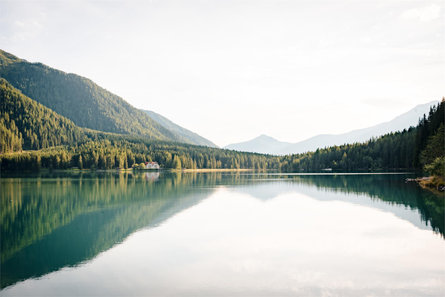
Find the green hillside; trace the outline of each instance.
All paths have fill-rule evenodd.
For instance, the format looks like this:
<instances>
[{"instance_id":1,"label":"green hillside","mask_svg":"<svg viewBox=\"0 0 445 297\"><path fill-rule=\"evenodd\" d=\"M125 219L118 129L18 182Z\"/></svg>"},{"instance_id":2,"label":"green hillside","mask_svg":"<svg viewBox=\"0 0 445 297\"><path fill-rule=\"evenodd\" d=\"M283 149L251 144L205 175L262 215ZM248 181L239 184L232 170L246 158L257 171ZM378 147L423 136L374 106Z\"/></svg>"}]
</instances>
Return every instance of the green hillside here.
<instances>
[{"instance_id":1,"label":"green hillside","mask_svg":"<svg viewBox=\"0 0 445 297\"><path fill-rule=\"evenodd\" d=\"M442 147L437 148L436 143L444 143L443 126L445 110L445 101L442 101L437 107L433 107L429 115L422 120L416 128L411 128L402 132L388 134L376 139L372 139L367 142L331 147L308 153L284 156L278 156L247 153L215 148L178 143L149 140L145 138L115 134L88 133L90 140L84 143L71 146L44 149L37 151L0 155L1 170L27 170L35 168L58 168L62 169L73 167L99 169L125 168L134 166L147 161L157 161L163 168L186 169L205 168L218 169L247 168L261 170L271 169L286 172L323 172L327 170L335 172L415 171L420 170L425 170L434 175L443 175L444 151Z\"/></svg>"},{"instance_id":2,"label":"green hillside","mask_svg":"<svg viewBox=\"0 0 445 297\"><path fill-rule=\"evenodd\" d=\"M28 150L34 150L56 146L72 144L86 140L86 136L83 130L77 126L71 121L29 98L16 89L4 79L0 77L0 153L19 151L23 149Z\"/></svg>"},{"instance_id":3,"label":"green hillside","mask_svg":"<svg viewBox=\"0 0 445 297\"><path fill-rule=\"evenodd\" d=\"M239 152L214 148L210 142L155 113L137 110L120 98L99 87L89 80L72 74L67 74L40 64L32 64L0 51L0 76L7 77L13 81L1 79L0 153L17 152L12 154L0 154L0 170L32 170L40 168L68 168L72 167L102 169L137 167L141 162L156 161L164 168L187 169L203 168L220 169L232 169L245 168L261 170L271 169L288 172L362 172L414 170L424 170L435 176L443 176L445 164L444 140L445 98L421 119L417 127L371 139L366 142L329 147L302 154L279 156ZM36 151L19 152L23 149ZM36 100L52 110L32 100Z\"/></svg>"},{"instance_id":4,"label":"green hillside","mask_svg":"<svg viewBox=\"0 0 445 297\"><path fill-rule=\"evenodd\" d=\"M266 157L258 154L249 154L220 149L175 142L150 139L140 136L102 132L78 127L73 122L21 93L4 79L0 77L0 98L1 102L0 117L0 170L37 170L41 168L67 169L71 167L105 169L132 167L143 162L153 160L158 161L164 168L260 168L264 169L268 167Z\"/></svg>"},{"instance_id":5,"label":"green hillside","mask_svg":"<svg viewBox=\"0 0 445 297\"><path fill-rule=\"evenodd\" d=\"M150 116L150 118L162 126L173 132L180 137L180 140L187 143L190 140L195 144L207 146L212 147L217 147L215 144L208 140L195 133L176 124L165 117L155 112L147 110L142 110Z\"/></svg>"},{"instance_id":6,"label":"green hillside","mask_svg":"<svg viewBox=\"0 0 445 297\"><path fill-rule=\"evenodd\" d=\"M90 80L74 74L69 74L49 67L40 63L30 63L4 51L0 50L0 75L16 88L22 91L22 93L74 122L78 126L108 132L137 135L159 140L182 141L193 143L193 141L179 137L154 121L144 112L135 108L118 96L100 87Z\"/></svg>"},{"instance_id":7,"label":"green hillside","mask_svg":"<svg viewBox=\"0 0 445 297\"><path fill-rule=\"evenodd\" d=\"M444 145L445 141L444 137L445 107L445 98L438 105L431 108L429 114L424 116L416 127L400 132L390 133L363 143L356 143L329 147L311 152L286 156L281 159L281 170L292 172L318 172L328 169L339 172L370 171L426 170L435 175L444 176L445 150Z\"/></svg>"}]
</instances>

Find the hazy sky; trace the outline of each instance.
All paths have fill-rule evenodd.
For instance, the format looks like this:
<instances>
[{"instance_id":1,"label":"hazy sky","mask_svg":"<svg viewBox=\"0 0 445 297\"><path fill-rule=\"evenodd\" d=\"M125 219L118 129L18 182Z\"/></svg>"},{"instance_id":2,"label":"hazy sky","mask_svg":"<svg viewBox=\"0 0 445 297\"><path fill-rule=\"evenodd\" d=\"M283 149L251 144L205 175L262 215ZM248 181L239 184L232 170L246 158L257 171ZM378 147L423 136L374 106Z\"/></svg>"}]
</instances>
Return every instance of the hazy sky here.
<instances>
[{"instance_id":1,"label":"hazy sky","mask_svg":"<svg viewBox=\"0 0 445 297\"><path fill-rule=\"evenodd\" d=\"M419 104L441 99L445 94L445 40L444 1L363 0L311 1L228 1L224 0L194 1L0 1L0 48L32 62L41 62L55 68L87 77L139 108L153 110L213 141L220 146L249 139L264 133L284 141L295 142L320 133L340 133L389 120Z\"/></svg>"}]
</instances>

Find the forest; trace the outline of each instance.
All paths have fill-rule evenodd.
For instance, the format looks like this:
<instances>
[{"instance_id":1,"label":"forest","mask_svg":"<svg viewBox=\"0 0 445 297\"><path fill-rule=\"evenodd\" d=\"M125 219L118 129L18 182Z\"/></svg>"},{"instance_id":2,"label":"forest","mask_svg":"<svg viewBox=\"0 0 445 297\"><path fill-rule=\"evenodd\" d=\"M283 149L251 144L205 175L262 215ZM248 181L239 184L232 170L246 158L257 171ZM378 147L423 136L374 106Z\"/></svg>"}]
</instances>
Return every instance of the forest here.
<instances>
[{"instance_id":1,"label":"forest","mask_svg":"<svg viewBox=\"0 0 445 297\"><path fill-rule=\"evenodd\" d=\"M148 139L180 142L194 144L209 144L201 139L167 128L151 118L147 113L134 107L120 97L99 86L90 80L75 74L63 72L40 63L30 63L0 49L0 77L6 80L15 88L19 90L26 96L48 108L60 115L70 120L77 126L105 132L142 136Z\"/></svg>"},{"instance_id":2,"label":"forest","mask_svg":"<svg viewBox=\"0 0 445 297\"><path fill-rule=\"evenodd\" d=\"M142 162L155 161L164 169L238 169L271 170L286 172L364 172L399 171L425 171L434 175L444 176L444 122L445 116L444 99L419 121L417 126L371 139L364 143L357 143L321 148L313 152L280 156L251 153L215 148L211 142L178 126L157 114L136 109L121 98L98 86L88 79L72 74L67 74L39 63L30 63L0 50L0 171L33 171L41 169L122 169L138 167ZM202 142L209 145L195 145Z\"/></svg>"},{"instance_id":3,"label":"forest","mask_svg":"<svg viewBox=\"0 0 445 297\"><path fill-rule=\"evenodd\" d=\"M365 143L348 144L320 149L313 152L283 156L275 156L241 152L172 142L155 141L135 136L103 133L83 130L82 136L73 136L73 143L67 144L60 140L43 141L38 137L34 143L42 143L40 150L28 150L10 153L3 153L0 157L1 170L37 170L41 168L60 169L76 168L101 169L130 168L147 161L157 161L162 168L181 169L191 169L202 168L217 169L221 168L236 169L242 168L260 170L276 170L286 172L322 172L326 171L341 172L363 172L415 170L425 169L434 174L443 175L444 153L444 113L445 101L430 109L429 115L420 120L418 126L372 139ZM21 122L14 122L15 131L30 131L23 128ZM32 149L32 143L24 136L23 145ZM60 144L49 148L42 145L47 142ZM2 122L0 129L10 131ZM59 137L60 133L52 133L52 137ZM5 138L2 132L2 149ZM23 132L16 137L23 137ZM72 128L65 131L76 131Z\"/></svg>"},{"instance_id":4,"label":"forest","mask_svg":"<svg viewBox=\"0 0 445 297\"><path fill-rule=\"evenodd\" d=\"M376 171L399 171L403 170L414 171L425 170L432 174L444 176L444 133L445 103L443 98L438 105L431 108L429 114L424 116L416 127L411 127L401 132L389 133L378 138L374 138L364 143L356 143L330 147L302 154L289 155L282 158L280 162L281 170L291 172L319 172L325 170L329 170L342 172L361 171L369 172Z\"/></svg>"}]
</instances>

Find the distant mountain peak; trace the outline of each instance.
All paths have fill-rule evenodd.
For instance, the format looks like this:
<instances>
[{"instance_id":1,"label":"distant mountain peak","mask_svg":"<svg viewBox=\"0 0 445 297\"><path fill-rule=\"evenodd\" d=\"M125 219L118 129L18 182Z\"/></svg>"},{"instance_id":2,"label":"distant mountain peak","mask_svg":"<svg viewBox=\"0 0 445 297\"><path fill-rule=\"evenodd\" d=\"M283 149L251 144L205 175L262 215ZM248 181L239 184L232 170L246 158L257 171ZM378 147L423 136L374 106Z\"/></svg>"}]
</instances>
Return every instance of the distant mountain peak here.
<instances>
[{"instance_id":1,"label":"distant mountain peak","mask_svg":"<svg viewBox=\"0 0 445 297\"><path fill-rule=\"evenodd\" d=\"M363 129L353 130L349 132L340 134L322 134L311 137L303 141L296 143L292 143L282 142L274 138L264 134L248 141L228 145L224 148L240 151L263 153L280 155L305 152L310 151L314 151L318 148L322 148L335 145L339 145L358 142L365 142L373 137L377 137L388 133L410 128L412 126L416 126L419 120L424 114L428 114L430 107L437 104L440 101L431 101L431 102L419 105L389 121Z\"/></svg>"},{"instance_id":2,"label":"distant mountain peak","mask_svg":"<svg viewBox=\"0 0 445 297\"><path fill-rule=\"evenodd\" d=\"M252 139L253 140L269 140L278 141L278 140L272 137L265 134L262 134Z\"/></svg>"},{"instance_id":3,"label":"distant mountain peak","mask_svg":"<svg viewBox=\"0 0 445 297\"><path fill-rule=\"evenodd\" d=\"M271 152L278 148L281 149L291 144L290 143L282 142L270 136L262 134L246 142L236 144L232 144L225 147L227 149L250 152L264 153L269 154L275 154Z\"/></svg>"}]
</instances>

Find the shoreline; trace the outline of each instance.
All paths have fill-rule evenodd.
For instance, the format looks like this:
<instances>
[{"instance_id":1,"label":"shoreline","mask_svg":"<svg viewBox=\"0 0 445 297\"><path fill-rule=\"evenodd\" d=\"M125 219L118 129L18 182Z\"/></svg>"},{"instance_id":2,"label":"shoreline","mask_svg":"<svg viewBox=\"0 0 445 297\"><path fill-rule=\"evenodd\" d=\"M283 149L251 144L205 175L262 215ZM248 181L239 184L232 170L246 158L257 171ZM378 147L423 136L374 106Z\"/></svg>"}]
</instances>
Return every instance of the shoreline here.
<instances>
[{"instance_id":1,"label":"shoreline","mask_svg":"<svg viewBox=\"0 0 445 297\"><path fill-rule=\"evenodd\" d=\"M415 182L423 189L429 190L430 191L437 195L444 197L445 191L445 180L443 177L435 176L430 176L426 177L420 177L412 179L406 179L405 183L406 182Z\"/></svg>"},{"instance_id":2,"label":"shoreline","mask_svg":"<svg viewBox=\"0 0 445 297\"><path fill-rule=\"evenodd\" d=\"M226 169L228 168L212 169L205 168L201 169L190 169L172 170L172 171L191 172L230 172L244 172L255 171L255 169Z\"/></svg>"}]
</instances>

